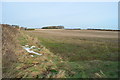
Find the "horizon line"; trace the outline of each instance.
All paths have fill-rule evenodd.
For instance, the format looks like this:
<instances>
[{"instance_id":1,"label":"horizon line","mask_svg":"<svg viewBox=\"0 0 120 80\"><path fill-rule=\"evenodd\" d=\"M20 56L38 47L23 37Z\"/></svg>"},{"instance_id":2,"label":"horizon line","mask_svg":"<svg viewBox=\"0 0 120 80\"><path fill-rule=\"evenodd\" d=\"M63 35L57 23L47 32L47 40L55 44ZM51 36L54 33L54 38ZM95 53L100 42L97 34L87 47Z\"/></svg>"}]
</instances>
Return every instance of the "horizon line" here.
<instances>
[{"instance_id":1,"label":"horizon line","mask_svg":"<svg viewBox=\"0 0 120 80\"><path fill-rule=\"evenodd\" d=\"M61 25L62 26L64 26L64 29L99 29L104 30L102 29L107 30L120 30L119 26L117 29L109 28L95 28L89 27L83 28L77 27L73 28L69 27L71 28L67 28L63 25ZM38 28L39 27L33 27L29 28L31 27L26 27L24 26L24 28L33 29L41 29L42 27L46 27L44 26L42 26ZM4 23L0 24L1 26L2 24L4 25L8 25L13 26L11 25L16 26L23 27L23 26L12 24L3 24ZM60 26L60 25L55 25L56 26ZM54 25L51 25L51 26L55 26ZM49 26L45 26L47 27L49 27Z\"/></svg>"}]
</instances>

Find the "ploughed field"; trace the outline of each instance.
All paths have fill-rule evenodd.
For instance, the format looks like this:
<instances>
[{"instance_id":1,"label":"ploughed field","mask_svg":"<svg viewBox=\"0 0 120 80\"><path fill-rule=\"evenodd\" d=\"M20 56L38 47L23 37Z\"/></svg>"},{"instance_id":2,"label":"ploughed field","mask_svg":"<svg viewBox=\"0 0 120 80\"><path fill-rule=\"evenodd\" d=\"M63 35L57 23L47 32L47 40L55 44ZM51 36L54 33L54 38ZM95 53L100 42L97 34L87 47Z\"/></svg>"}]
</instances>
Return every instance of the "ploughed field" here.
<instances>
[{"instance_id":1,"label":"ploughed field","mask_svg":"<svg viewBox=\"0 0 120 80\"><path fill-rule=\"evenodd\" d=\"M66 63L70 65L71 66L69 66L62 64L58 66L62 68L63 69L67 69L64 67L68 67L68 70L73 70L73 73L77 71L79 73L74 77L79 77L81 73L81 69L83 70L82 75L84 77L88 77L95 73L95 74L99 76L100 75L99 74L101 75L105 77L118 77L118 56L118 32L116 31L106 31L88 30L72 30L54 29L38 29L40 30L26 31L24 32L28 34L28 35L36 37L40 40L41 44L42 44L53 53L58 56L62 57L63 60L68 62Z\"/></svg>"}]
</instances>

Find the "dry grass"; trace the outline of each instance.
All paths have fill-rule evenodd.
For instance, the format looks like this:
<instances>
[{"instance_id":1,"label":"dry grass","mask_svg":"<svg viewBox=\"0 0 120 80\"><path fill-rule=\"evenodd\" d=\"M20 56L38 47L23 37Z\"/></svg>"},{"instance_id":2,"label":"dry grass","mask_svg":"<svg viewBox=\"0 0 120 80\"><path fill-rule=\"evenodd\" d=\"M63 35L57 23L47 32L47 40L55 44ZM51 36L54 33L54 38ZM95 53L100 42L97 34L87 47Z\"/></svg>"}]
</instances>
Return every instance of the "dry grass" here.
<instances>
[{"instance_id":1,"label":"dry grass","mask_svg":"<svg viewBox=\"0 0 120 80\"><path fill-rule=\"evenodd\" d=\"M21 31L21 34L18 39L19 39L19 43L22 45L33 45L41 49L42 50L36 52L43 54L41 55L43 56L38 56L32 57L28 54L30 53L24 52L19 54L18 57L19 55L18 59L18 63L16 64L16 68L14 69L16 69L18 73L15 75L14 76L18 78L22 77L23 78L51 78L60 77L61 74L61 77L66 77L62 75L63 73L64 72L60 72L62 71L58 69L56 63L53 61L58 59L58 63L60 61L59 57L50 52L50 51L43 46L41 44L37 38L32 36L30 36L25 33ZM59 77L58 75L59 73ZM54 72L55 71L57 72Z\"/></svg>"},{"instance_id":2,"label":"dry grass","mask_svg":"<svg viewBox=\"0 0 120 80\"><path fill-rule=\"evenodd\" d=\"M19 35L19 31L17 31L17 30L13 28L8 25L2 25L2 64L3 78L12 77L12 75L10 74L14 73L10 71L14 70L15 67L14 64L17 63L18 60L17 57L18 59L17 55L21 50L20 46L17 41L17 36Z\"/></svg>"}]
</instances>

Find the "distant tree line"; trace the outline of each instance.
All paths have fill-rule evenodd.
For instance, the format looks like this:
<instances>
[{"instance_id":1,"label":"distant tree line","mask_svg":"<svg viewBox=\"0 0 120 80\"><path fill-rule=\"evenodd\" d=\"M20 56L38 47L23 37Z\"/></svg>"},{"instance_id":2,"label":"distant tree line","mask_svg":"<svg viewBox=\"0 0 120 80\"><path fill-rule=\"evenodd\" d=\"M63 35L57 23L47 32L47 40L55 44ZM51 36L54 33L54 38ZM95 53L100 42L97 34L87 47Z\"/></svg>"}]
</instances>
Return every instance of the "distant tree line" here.
<instances>
[{"instance_id":1,"label":"distant tree line","mask_svg":"<svg viewBox=\"0 0 120 80\"><path fill-rule=\"evenodd\" d=\"M46 27L42 27L42 29L64 29L64 26L48 26Z\"/></svg>"},{"instance_id":2,"label":"distant tree line","mask_svg":"<svg viewBox=\"0 0 120 80\"><path fill-rule=\"evenodd\" d=\"M120 30L116 30L106 29L95 29L89 28L86 30L95 30L106 31L120 31Z\"/></svg>"}]
</instances>

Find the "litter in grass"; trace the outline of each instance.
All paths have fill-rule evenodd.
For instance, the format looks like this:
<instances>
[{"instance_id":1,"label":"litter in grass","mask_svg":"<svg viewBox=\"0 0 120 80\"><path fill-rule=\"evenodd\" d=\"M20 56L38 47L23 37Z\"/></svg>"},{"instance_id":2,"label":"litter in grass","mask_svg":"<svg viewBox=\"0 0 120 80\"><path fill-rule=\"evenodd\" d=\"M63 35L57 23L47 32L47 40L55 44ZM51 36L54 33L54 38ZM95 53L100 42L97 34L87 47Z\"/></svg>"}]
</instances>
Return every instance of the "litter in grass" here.
<instances>
[{"instance_id":1,"label":"litter in grass","mask_svg":"<svg viewBox=\"0 0 120 80\"><path fill-rule=\"evenodd\" d=\"M36 52L31 49L36 48L35 46L31 46L31 47L28 45L24 45L26 46L22 46L28 53L32 53L38 55L43 55L41 54ZM31 55L31 57L34 57L34 55Z\"/></svg>"},{"instance_id":2,"label":"litter in grass","mask_svg":"<svg viewBox=\"0 0 120 80\"><path fill-rule=\"evenodd\" d=\"M31 57L34 57L32 54Z\"/></svg>"},{"instance_id":3,"label":"litter in grass","mask_svg":"<svg viewBox=\"0 0 120 80\"><path fill-rule=\"evenodd\" d=\"M31 46L31 48L35 48L35 46Z\"/></svg>"}]
</instances>

